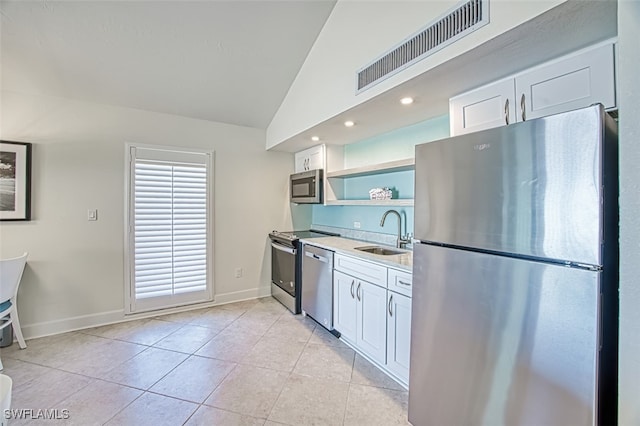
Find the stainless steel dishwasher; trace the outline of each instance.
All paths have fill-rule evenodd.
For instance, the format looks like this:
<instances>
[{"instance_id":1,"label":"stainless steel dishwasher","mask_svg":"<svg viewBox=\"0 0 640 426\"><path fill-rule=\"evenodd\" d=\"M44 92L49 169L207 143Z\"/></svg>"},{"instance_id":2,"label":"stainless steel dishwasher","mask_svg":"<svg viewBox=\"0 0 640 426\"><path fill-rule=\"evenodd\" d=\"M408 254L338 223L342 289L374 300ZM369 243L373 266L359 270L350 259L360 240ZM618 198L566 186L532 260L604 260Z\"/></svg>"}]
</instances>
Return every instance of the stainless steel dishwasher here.
<instances>
[{"instance_id":1,"label":"stainless steel dishwasher","mask_svg":"<svg viewBox=\"0 0 640 426\"><path fill-rule=\"evenodd\" d=\"M304 244L303 246L301 296L301 302L303 314L311 317L317 322L329 330L333 330L332 312L333 298L333 252L329 250L323 249L312 245Z\"/></svg>"}]
</instances>

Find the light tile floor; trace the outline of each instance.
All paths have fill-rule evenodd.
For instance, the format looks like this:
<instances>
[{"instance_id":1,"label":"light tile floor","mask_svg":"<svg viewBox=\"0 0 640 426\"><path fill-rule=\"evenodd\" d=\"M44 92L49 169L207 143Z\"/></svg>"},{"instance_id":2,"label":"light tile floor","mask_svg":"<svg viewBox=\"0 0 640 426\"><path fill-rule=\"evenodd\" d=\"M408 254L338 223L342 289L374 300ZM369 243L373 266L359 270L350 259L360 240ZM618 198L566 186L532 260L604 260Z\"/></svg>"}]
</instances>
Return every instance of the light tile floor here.
<instances>
[{"instance_id":1,"label":"light tile floor","mask_svg":"<svg viewBox=\"0 0 640 426\"><path fill-rule=\"evenodd\" d=\"M4 372L14 380L12 409L31 409L30 419L14 419L9 424L88 425L297 425L407 425L407 391L309 318L293 315L271 297L101 327L28 341L28 349L19 350L17 344L1 350ZM68 419L36 419L39 409L51 409L46 414Z\"/></svg>"}]
</instances>

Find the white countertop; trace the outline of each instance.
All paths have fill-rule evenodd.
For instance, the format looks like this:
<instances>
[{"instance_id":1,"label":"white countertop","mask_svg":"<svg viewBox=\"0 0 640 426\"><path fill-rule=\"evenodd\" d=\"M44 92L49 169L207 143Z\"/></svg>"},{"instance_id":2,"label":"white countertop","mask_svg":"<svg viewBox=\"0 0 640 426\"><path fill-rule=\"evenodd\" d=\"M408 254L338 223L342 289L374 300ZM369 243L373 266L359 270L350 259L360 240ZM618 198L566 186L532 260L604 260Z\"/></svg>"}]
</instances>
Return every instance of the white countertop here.
<instances>
[{"instance_id":1,"label":"white countertop","mask_svg":"<svg viewBox=\"0 0 640 426\"><path fill-rule=\"evenodd\" d=\"M369 261L381 264L381 265L411 272L413 261L413 252L409 250L399 249L404 253L395 255L380 255L364 252L359 250L355 250L356 247L371 246L377 246L395 248L379 244L346 238L328 236L330 237L322 237L305 239L301 239L302 242L308 244L331 250L338 253L360 258Z\"/></svg>"}]
</instances>

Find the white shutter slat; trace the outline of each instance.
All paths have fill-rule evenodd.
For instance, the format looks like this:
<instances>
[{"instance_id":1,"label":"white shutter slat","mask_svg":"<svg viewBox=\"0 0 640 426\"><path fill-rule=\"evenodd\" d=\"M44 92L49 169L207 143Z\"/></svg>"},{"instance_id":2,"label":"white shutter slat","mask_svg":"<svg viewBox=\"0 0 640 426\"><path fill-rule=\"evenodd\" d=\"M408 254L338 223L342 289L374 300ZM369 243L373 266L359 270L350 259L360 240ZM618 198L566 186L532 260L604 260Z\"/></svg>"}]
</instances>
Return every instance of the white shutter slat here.
<instances>
[{"instance_id":1,"label":"white shutter slat","mask_svg":"<svg viewBox=\"0 0 640 426\"><path fill-rule=\"evenodd\" d=\"M134 231L132 240L134 257L133 273L136 299L160 298L206 291L208 285L207 272L208 232L208 183L207 156L183 153L177 153L176 157L186 161L195 161L199 164L184 164L180 161L172 162L170 152L136 148L136 155L141 154L144 158L136 158L134 166L133 215Z\"/></svg>"}]
</instances>

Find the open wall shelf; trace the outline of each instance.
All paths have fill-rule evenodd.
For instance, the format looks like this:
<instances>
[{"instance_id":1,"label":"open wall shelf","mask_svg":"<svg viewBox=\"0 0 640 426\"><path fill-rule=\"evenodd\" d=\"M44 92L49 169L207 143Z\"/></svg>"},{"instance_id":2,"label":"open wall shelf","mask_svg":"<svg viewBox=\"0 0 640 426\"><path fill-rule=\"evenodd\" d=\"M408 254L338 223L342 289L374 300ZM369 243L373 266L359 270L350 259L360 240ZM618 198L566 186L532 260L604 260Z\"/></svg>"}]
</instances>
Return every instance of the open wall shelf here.
<instances>
[{"instance_id":1,"label":"open wall shelf","mask_svg":"<svg viewBox=\"0 0 640 426\"><path fill-rule=\"evenodd\" d=\"M372 206L414 206L414 199L401 199L379 200L343 200L330 200L326 201L325 205L340 205L345 206L349 205Z\"/></svg>"},{"instance_id":2,"label":"open wall shelf","mask_svg":"<svg viewBox=\"0 0 640 426\"><path fill-rule=\"evenodd\" d=\"M415 166L415 158L410 158L408 159L394 161L373 165L328 172L326 178L343 178L367 176L385 173L413 170Z\"/></svg>"},{"instance_id":3,"label":"open wall shelf","mask_svg":"<svg viewBox=\"0 0 640 426\"><path fill-rule=\"evenodd\" d=\"M413 198L399 198L387 200L353 199L347 199L346 194L345 185L350 179L387 174L414 170L415 166L415 162L414 158L400 160L360 167L327 172L325 182L325 205L362 206L413 206L414 202ZM361 197L362 192L358 192Z\"/></svg>"}]
</instances>

